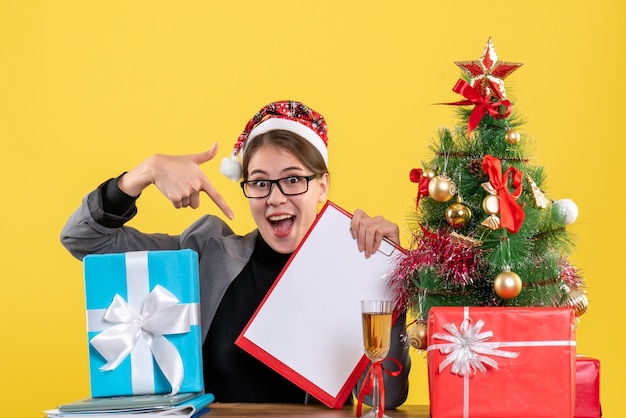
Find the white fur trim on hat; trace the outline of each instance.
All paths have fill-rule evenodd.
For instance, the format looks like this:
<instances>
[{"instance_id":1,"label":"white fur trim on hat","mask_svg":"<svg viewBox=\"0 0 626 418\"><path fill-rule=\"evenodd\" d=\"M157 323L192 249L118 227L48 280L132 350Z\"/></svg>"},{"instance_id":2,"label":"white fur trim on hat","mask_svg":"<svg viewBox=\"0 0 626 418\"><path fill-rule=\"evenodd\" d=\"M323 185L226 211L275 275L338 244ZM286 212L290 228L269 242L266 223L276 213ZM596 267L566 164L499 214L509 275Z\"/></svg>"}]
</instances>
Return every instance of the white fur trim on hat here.
<instances>
[{"instance_id":1,"label":"white fur trim on hat","mask_svg":"<svg viewBox=\"0 0 626 418\"><path fill-rule=\"evenodd\" d=\"M241 152L242 155L248 145L254 137L272 130L280 129L289 131L299 135L308 141L319 151L323 158L327 166L328 164L328 150L325 142L314 130L296 121L288 119L275 117L265 120L251 130L248 139Z\"/></svg>"}]
</instances>

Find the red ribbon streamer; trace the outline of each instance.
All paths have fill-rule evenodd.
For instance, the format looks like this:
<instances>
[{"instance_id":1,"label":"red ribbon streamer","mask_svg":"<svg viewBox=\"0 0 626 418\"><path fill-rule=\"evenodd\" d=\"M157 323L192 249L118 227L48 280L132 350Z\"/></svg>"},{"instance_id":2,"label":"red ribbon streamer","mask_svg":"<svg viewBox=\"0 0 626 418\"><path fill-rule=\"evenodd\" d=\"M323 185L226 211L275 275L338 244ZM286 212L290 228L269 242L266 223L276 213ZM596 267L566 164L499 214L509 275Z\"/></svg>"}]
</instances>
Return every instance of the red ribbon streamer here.
<instances>
[{"instance_id":1,"label":"red ribbon streamer","mask_svg":"<svg viewBox=\"0 0 626 418\"><path fill-rule=\"evenodd\" d=\"M417 213L420 197L424 196L428 196L428 186L430 179L429 177L423 176L423 169L415 168L410 171L410 181L414 183L418 183L418 189L416 197L416 211Z\"/></svg>"},{"instance_id":2,"label":"red ribbon streamer","mask_svg":"<svg viewBox=\"0 0 626 418\"><path fill-rule=\"evenodd\" d=\"M522 174L517 168L510 166L503 174L500 160L488 154L483 157L483 169L489 176L491 184L497 192L500 203L500 210L501 226L506 228L510 233L517 233L523 222L525 215L524 211L516 201L520 197L522 190ZM510 193L508 187L508 180L510 174L512 178L511 184L514 190Z\"/></svg>"},{"instance_id":3,"label":"red ribbon streamer","mask_svg":"<svg viewBox=\"0 0 626 418\"><path fill-rule=\"evenodd\" d=\"M402 369L401 363L393 357L388 357L380 361L373 362L368 371L358 395L358 401L356 411L356 418L361 416L362 407L364 396L370 394L374 386L374 378L378 384L380 396L379 394L378 418L382 418L384 414L384 390L383 371L394 377L399 375ZM398 366L398 370L394 371L390 371L382 365L385 360L391 360Z\"/></svg>"},{"instance_id":4,"label":"red ribbon streamer","mask_svg":"<svg viewBox=\"0 0 626 418\"><path fill-rule=\"evenodd\" d=\"M488 112L494 119L502 119L508 117L511 112L511 104L509 100L503 100L492 103L489 96L482 96L479 90L474 88L464 80L459 79L452 90L457 93L465 97L466 100L444 104L461 106L464 105L475 105L474 109L470 115L468 123L468 138L471 133L478 125L483 116ZM501 112L503 106L505 110L504 113Z\"/></svg>"}]
</instances>

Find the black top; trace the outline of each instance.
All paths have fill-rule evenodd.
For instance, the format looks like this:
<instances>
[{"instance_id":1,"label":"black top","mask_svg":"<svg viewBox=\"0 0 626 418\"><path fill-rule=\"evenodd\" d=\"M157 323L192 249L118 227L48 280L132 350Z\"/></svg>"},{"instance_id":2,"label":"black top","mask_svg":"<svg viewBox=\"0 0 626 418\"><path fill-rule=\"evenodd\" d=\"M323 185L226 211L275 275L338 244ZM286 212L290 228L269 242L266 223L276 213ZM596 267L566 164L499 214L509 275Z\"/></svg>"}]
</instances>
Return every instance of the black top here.
<instances>
[{"instance_id":1,"label":"black top","mask_svg":"<svg viewBox=\"0 0 626 418\"><path fill-rule=\"evenodd\" d=\"M305 392L237 346L235 341L273 284L291 255L277 253L263 240L259 233L254 251L249 262L229 286L217 310L203 346L205 391L213 394L217 402L258 402L305 403Z\"/></svg>"}]
</instances>

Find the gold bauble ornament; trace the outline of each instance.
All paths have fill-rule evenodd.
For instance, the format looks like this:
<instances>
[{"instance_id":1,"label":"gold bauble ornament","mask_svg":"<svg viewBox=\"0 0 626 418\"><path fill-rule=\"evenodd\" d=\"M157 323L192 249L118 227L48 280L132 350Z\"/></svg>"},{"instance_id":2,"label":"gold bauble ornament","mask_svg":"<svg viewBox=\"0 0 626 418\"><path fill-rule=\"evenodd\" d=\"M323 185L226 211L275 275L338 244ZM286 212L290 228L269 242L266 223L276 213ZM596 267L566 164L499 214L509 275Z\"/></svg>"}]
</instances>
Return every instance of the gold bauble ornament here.
<instances>
[{"instance_id":1,"label":"gold bauble ornament","mask_svg":"<svg viewBox=\"0 0 626 418\"><path fill-rule=\"evenodd\" d=\"M469 222L472 214L470 208L461 202L456 202L449 206L446 212L446 219L449 224L454 228L462 228L466 226Z\"/></svg>"},{"instance_id":2,"label":"gold bauble ornament","mask_svg":"<svg viewBox=\"0 0 626 418\"><path fill-rule=\"evenodd\" d=\"M494 289L496 294L500 297L506 299L511 299L516 297L521 292L522 288L522 281L520 277L515 273L510 271L504 271L497 275L494 281Z\"/></svg>"},{"instance_id":3,"label":"gold bauble ornament","mask_svg":"<svg viewBox=\"0 0 626 418\"><path fill-rule=\"evenodd\" d=\"M435 178L433 177L437 176L437 172L435 169L431 168L428 168L423 170L422 176L430 179Z\"/></svg>"},{"instance_id":4,"label":"gold bauble ornament","mask_svg":"<svg viewBox=\"0 0 626 418\"><path fill-rule=\"evenodd\" d=\"M510 144L517 144L521 141L521 137L520 133L512 129L508 129L505 135L505 141Z\"/></svg>"},{"instance_id":5,"label":"gold bauble ornament","mask_svg":"<svg viewBox=\"0 0 626 418\"><path fill-rule=\"evenodd\" d=\"M423 322L417 322L409 329L408 334L409 338L409 342L412 347L416 349L423 350L427 348L427 325Z\"/></svg>"},{"instance_id":6,"label":"gold bauble ornament","mask_svg":"<svg viewBox=\"0 0 626 418\"><path fill-rule=\"evenodd\" d=\"M574 289L569 291L567 299L567 306L571 307L574 311L577 317L582 315L586 312L588 305L588 299L585 292L578 289Z\"/></svg>"},{"instance_id":7,"label":"gold bauble ornament","mask_svg":"<svg viewBox=\"0 0 626 418\"><path fill-rule=\"evenodd\" d=\"M456 193L456 186L452 179L445 174L441 174L432 178L428 184L428 188L429 196L434 200L438 202L446 202L450 200Z\"/></svg>"}]
</instances>

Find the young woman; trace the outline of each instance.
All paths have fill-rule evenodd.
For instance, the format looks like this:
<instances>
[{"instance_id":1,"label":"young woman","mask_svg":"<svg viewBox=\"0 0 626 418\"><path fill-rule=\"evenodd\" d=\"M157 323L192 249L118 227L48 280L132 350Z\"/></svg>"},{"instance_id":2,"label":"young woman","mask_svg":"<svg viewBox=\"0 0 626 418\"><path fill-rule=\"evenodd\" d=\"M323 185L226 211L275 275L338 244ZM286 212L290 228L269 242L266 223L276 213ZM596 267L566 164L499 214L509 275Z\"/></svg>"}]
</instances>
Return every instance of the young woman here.
<instances>
[{"instance_id":1,"label":"young woman","mask_svg":"<svg viewBox=\"0 0 626 418\"><path fill-rule=\"evenodd\" d=\"M146 234L124 224L138 213L134 202L145 188L153 184L178 208L199 206L199 193L206 193L229 219L234 218L233 212L202 171L200 165L213 159L217 152L216 144L207 152L183 156L153 155L128 172L107 181L85 197L81 206L69 219L61 233L61 241L78 260L91 253L115 253L140 250L193 249L199 256L205 390L214 394L218 402L263 402L300 403L309 401L305 392L236 346L234 342L243 329L316 218L318 205L325 202L329 188L326 124L321 115L299 102L284 101L269 104L260 110L250 121L236 143L232 158L222 162L222 172L237 181L243 175L241 186L257 228L244 236L237 235L218 216L204 215L180 235ZM376 251L383 237L399 244L398 226L380 217L370 217L358 209L352 219L352 232L359 249L367 258ZM395 323L391 355L403 365L402 373L397 377L385 376L385 403L389 409L404 403L408 392L409 355L404 340L404 316Z\"/></svg>"}]
</instances>

